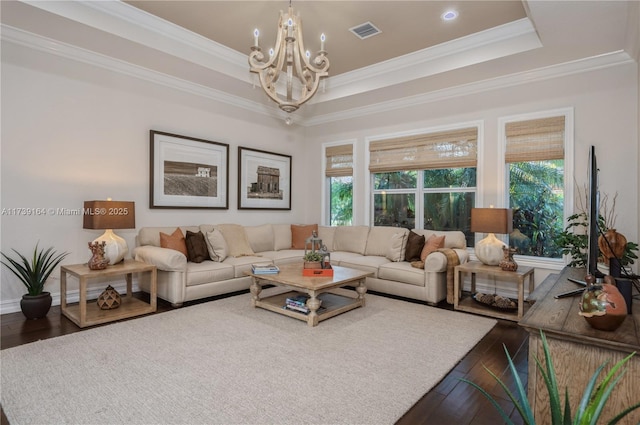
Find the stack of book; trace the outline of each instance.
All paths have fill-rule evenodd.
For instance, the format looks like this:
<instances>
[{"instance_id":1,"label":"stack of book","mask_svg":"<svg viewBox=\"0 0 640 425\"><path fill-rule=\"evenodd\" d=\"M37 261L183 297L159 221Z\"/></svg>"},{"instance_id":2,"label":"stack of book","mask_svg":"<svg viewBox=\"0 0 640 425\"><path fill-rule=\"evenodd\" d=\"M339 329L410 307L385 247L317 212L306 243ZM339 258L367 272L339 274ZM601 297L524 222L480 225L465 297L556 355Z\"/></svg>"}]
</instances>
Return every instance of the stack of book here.
<instances>
[{"instance_id":1,"label":"stack of book","mask_svg":"<svg viewBox=\"0 0 640 425\"><path fill-rule=\"evenodd\" d=\"M308 314L310 310L306 305L306 301L310 298L306 295L300 294L286 298L286 303L284 307L287 309L297 311L306 314Z\"/></svg>"},{"instance_id":2,"label":"stack of book","mask_svg":"<svg viewBox=\"0 0 640 425\"><path fill-rule=\"evenodd\" d=\"M257 275L264 274L275 274L279 273L279 269L278 267L274 265L264 264L252 264L252 273Z\"/></svg>"}]
</instances>

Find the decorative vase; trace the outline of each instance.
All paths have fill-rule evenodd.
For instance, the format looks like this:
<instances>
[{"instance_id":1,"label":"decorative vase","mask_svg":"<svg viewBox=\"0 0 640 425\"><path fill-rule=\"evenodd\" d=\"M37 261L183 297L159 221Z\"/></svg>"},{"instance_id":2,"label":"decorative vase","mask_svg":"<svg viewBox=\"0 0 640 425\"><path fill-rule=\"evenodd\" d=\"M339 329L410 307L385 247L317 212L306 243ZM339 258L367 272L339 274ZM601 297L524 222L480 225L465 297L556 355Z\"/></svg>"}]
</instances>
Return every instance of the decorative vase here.
<instances>
[{"instance_id":1,"label":"decorative vase","mask_svg":"<svg viewBox=\"0 0 640 425\"><path fill-rule=\"evenodd\" d=\"M114 309L118 308L121 304L121 297L119 293L109 284L108 286L99 296L97 300L97 304L101 310L107 310Z\"/></svg>"},{"instance_id":2,"label":"decorative vase","mask_svg":"<svg viewBox=\"0 0 640 425\"><path fill-rule=\"evenodd\" d=\"M621 259L624 254L627 244L627 240L625 236L617 232L616 229L608 229L604 235L600 235L598 239L598 246L605 260L605 262L608 266L611 258Z\"/></svg>"},{"instance_id":3,"label":"decorative vase","mask_svg":"<svg viewBox=\"0 0 640 425\"><path fill-rule=\"evenodd\" d=\"M22 312L27 319L38 319L46 317L47 314L52 304L52 298L50 292L43 292L38 295L31 295L27 294L23 295L20 304Z\"/></svg>"},{"instance_id":4,"label":"decorative vase","mask_svg":"<svg viewBox=\"0 0 640 425\"><path fill-rule=\"evenodd\" d=\"M584 317L591 327L599 330L608 331L614 331L622 324L627 315L627 309L625 301L622 295L616 286L608 283L600 284L593 284L587 280L587 286L581 297L579 314Z\"/></svg>"},{"instance_id":5,"label":"decorative vase","mask_svg":"<svg viewBox=\"0 0 640 425\"><path fill-rule=\"evenodd\" d=\"M502 270L507 271L516 271L519 265L514 261L513 255L517 252L517 248L510 248L506 246L502 248L503 252L503 260L499 264Z\"/></svg>"},{"instance_id":6,"label":"decorative vase","mask_svg":"<svg viewBox=\"0 0 640 425\"><path fill-rule=\"evenodd\" d=\"M108 258L105 257L105 250L106 242L102 241L103 242L89 242L88 246L92 253L92 257L90 259L87 264L90 270L103 270L108 266L109 262Z\"/></svg>"}]
</instances>

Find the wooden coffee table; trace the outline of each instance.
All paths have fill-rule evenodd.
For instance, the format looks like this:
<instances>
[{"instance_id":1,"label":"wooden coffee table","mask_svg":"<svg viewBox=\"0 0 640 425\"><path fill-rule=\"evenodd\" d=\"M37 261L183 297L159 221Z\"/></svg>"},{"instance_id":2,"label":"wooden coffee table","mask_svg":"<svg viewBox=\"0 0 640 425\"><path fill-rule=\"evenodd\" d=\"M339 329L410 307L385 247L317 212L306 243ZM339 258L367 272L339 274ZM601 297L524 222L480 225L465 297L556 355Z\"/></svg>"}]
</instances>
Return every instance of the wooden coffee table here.
<instances>
[{"instance_id":1,"label":"wooden coffee table","mask_svg":"<svg viewBox=\"0 0 640 425\"><path fill-rule=\"evenodd\" d=\"M291 265L279 266L280 272L276 274L257 275L249 273L253 277L253 282L250 288L253 307L259 307L300 320L306 321L309 326L316 326L319 322L356 308L365 306L365 295L366 291L365 278L373 273L333 265L334 273L333 277L307 277L302 275L302 265ZM287 298L297 293L307 294L309 298L306 303L310 311L306 314L284 308ZM260 298L263 285L275 285L291 289L291 291L264 298ZM341 288L345 286L354 286L356 292Z\"/></svg>"}]
</instances>

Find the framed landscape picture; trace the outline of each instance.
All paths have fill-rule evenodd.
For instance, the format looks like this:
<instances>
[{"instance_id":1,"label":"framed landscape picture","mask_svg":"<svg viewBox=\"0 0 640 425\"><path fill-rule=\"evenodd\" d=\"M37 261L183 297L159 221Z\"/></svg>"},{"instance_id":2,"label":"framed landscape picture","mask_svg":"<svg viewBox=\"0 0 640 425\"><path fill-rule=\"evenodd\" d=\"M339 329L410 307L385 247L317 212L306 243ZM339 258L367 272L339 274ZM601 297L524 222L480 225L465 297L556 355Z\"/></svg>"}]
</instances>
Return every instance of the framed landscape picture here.
<instances>
[{"instance_id":1,"label":"framed landscape picture","mask_svg":"<svg viewBox=\"0 0 640 425\"><path fill-rule=\"evenodd\" d=\"M229 145L216 142L151 130L150 135L150 208L193 208L228 209L229 161Z\"/></svg>"},{"instance_id":2,"label":"framed landscape picture","mask_svg":"<svg viewBox=\"0 0 640 425\"><path fill-rule=\"evenodd\" d=\"M238 156L238 209L258 209L291 210L291 166L292 156L239 147Z\"/></svg>"}]
</instances>

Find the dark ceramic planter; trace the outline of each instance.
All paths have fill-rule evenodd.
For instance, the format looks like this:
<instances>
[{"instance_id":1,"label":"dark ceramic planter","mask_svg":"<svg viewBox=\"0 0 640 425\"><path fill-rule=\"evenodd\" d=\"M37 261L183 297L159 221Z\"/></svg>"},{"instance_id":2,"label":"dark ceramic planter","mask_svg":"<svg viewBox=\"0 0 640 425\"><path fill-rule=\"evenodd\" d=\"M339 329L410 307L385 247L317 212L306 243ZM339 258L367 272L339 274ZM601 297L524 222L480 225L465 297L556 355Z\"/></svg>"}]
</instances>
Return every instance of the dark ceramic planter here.
<instances>
[{"instance_id":1,"label":"dark ceramic planter","mask_svg":"<svg viewBox=\"0 0 640 425\"><path fill-rule=\"evenodd\" d=\"M27 294L23 295L20 305L23 313L27 319L38 319L46 317L47 314L52 304L52 298L50 292L44 292L38 295L29 295Z\"/></svg>"}]
</instances>

